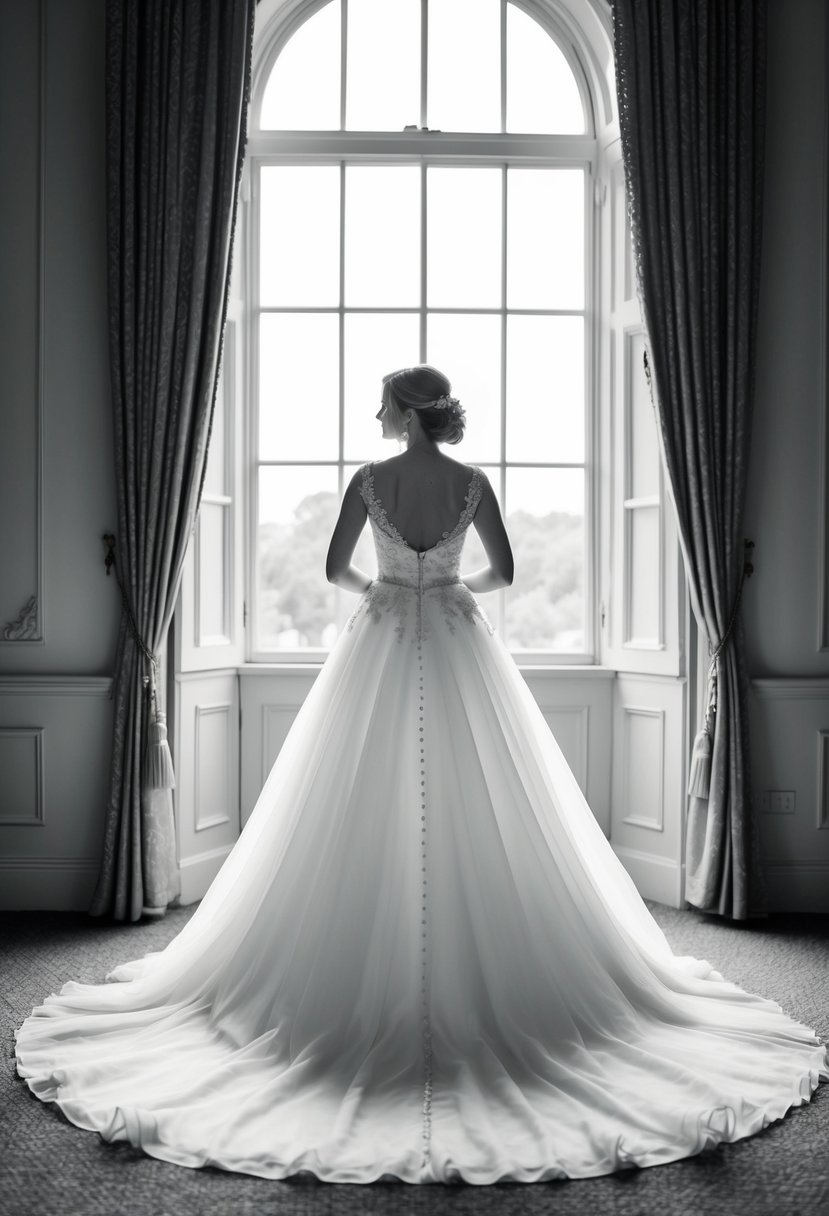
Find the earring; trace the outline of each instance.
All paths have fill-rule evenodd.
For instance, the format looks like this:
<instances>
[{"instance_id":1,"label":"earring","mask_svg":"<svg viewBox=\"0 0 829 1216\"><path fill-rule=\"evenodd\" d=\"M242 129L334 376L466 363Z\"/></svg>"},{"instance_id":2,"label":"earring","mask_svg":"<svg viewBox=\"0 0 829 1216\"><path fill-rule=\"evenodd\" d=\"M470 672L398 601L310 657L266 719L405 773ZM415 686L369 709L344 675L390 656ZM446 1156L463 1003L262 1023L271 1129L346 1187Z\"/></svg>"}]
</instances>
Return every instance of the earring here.
<instances>
[{"instance_id":1,"label":"earring","mask_svg":"<svg viewBox=\"0 0 829 1216\"><path fill-rule=\"evenodd\" d=\"M407 430L404 430L402 433L401 438L404 443L408 441L409 438L409 434Z\"/></svg>"}]
</instances>

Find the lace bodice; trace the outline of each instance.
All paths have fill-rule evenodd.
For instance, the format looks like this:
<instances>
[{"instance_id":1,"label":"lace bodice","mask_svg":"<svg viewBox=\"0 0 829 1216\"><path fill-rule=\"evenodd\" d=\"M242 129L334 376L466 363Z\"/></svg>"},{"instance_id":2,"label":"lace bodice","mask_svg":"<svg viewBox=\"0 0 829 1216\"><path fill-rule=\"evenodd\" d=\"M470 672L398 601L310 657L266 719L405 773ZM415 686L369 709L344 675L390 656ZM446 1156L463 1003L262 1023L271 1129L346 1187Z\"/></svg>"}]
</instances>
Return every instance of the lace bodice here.
<instances>
[{"instance_id":1,"label":"lace bodice","mask_svg":"<svg viewBox=\"0 0 829 1216\"><path fill-rule=\"evenodd\" d=\"M473 470L465 498L465 504L454 527L444 532L438 542L420 554L408 544L387 516L381 500L375 496L373 466L375 462L369 462L362 467L361 493L366 506L374 538L378 564L378 578L415 588L418 584L420 563L422 563L422 585L424 589L456 581L459 575L460 562L467 530L475 514L482 492L482 472L478 466L471 466Z\"/></svg>"},{"instance_id":2,"label":"lace bodice","mask_svg":"<svg viewBox=\"0 0 829 1216\"><path fill-rule=\"evenodd\" d=\"M452 634L461 621L482 625L490 634L494 629L473 594L460 579L459 570L466 534L480 500L483 486L483 474L478 466L471 466L473 471L465 497L465 504L455 525L428 549L419 552L409 545L388 517L381 500L374 495L373 461L362 466L360 487L373 534L378 564L378 574L360 600L346 627L349 632L363 616L376 624L393 619L398 642L408 640L419 645L430 636L430 620L441 619ZM424 611L424 601L431 603L434 612Z\"/></svg>"}]
</instances>

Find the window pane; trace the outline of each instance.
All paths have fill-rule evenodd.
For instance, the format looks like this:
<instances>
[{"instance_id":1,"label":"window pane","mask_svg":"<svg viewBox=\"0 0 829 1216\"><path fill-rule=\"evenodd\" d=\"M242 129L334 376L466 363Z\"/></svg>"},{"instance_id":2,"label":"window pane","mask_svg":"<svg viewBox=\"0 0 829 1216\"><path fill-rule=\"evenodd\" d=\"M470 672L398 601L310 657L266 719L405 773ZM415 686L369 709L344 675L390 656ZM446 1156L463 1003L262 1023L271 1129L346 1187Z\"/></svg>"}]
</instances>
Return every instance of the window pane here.
<instances>
[{"instance_id":1,"label":"window pane","mask_svg":"<svg viewBox=\"0 0 829 1216\"><path fill-rule=\"evenodd\" d=\"M420 0L348 0L347 33L346 129L401 131L407 125L420 123Z\"/></svg>"},{"instance_id":2,"label":"window pane","mask_svg":"<svg viewBox=\"0 0 829 1216\"><path fill-rule=\"evenodd\" d=\"M427 171L428 211L427 303L429 307L501 307L502 171L498 168L430 167Z\"/></svg>"},{"instance_id":3,"label":"window pane","mask_svg":"<svg viewBox=\"0 0 829 1216\"><path fill-rule=\"evenodd\" d=\"M501 132L500 83L500 0L441 0L429 5L427 124L433 131Z\"/></svg>"},{"instance_id":4,"label":"window pane","mask_svg":"<svg viewBox=\"0 0 829 1216\"><path fill-rule=\"evenodd\" d=\"M507 206L507 308L580 309L584 307L584 171L576 169L509 168L507 172L508 191Z\"/></svg>"},{"instance_id":5,"label":"window pane","mask_svg":"<svg viewBox=\"0 0 829 1216\"><path fill-rule=\"evenodd\" d=\"M261 650L288 650L309 647L329 646L336 633L336 589L325 578L325 559L339 508L336 467L314 466L290 467L260 468L258 537L257 542L258 611L257 648Z\"/></svg>"},{"instance_id":6,"label":"window pane","mask_svg":"<svg viewBox=\"0 0 829 1216\"><path fill-rule=\"evenodd\" d=\"M585 133L584 111L577 83L570 66L556 43L538 22L510 2L507 6L507 101L506 128L508 132L531 133Z\"/></svg>"},{"instance_id":7,"label":"window pane","mask_svg":"<svg viewBox=\"0 0 829 1216\"><path fill-rule=\"evenodd\" d=\"M584 319L580 316L553 316L509 315L507 319L507 459L511 461L584 461L585 404L584 393Z\"/></svg>"},{"instance_id":8,"label":"window pane","mask_svg":"<svg viewBox=\"0 0 829 1216\"><path fill-rule=\"evenodd\" d=\"M340 169L335 165L310 166L262 166L261 173L260 249L260 303L265 306L336 306L339 302L339 187Z\"/></svg>"},{"instance_id":9,"label":"window pane","mask_svg":"<svg viewBox=\"0 0 829 1216\"><path fill-rule=\"evenodd\" d=\"M507 469L505 521L515 557L515 576L513 584L506 589L506 616L505 639L508 647L520 649L551 649L566 652L582 652L585 644L584 563L584 474L582 469Z\"/></svg>"},{"instance_id":10,"label":"window pane","mask_svg":"<svg viewBox=\"0 0 829 1216\"><path fill-rule=\"evenodd\" d=\"M445 373L451 381L453 395L458 397L467 413L465 436L457 447L457 459L467 462L498 461L500 455L501 316L452 314L427 314L427 361Z\"/></svg>"},{"instance_id":11,"label":"window pane","mask_svg":"<svg viewBox=\"0 0 829 1216\"><path fill-rule=\"evenodd\" d=\"M283 460L336 459L339 451L339 399L338 318L336 313L264 313L260 319L259 453L260 459Z\"/></svg>"},{"instance_id":12,"label":"window pane","mask_svg":"<svg viewBox=\"0 0 829 1216\"><path fill-rule=\"evenodd\" d=\"M264 92L260 122L261 129L304 130L308 129L340 130L340 0L333 0L307 19L290 38L276 60Z\"/></svg>"},{"instance_id":13,"label":"window pane","mask_svg":"<svg viewBox=\"0 0 829 1216\"><path fill-rule=\"evenodd\" d=\"M345 307L417 307L420 302L420 171L416 165L394 166L350 166L346 168L345 238Z\"/></svg>"},{"instance_id":14,"label":"window pane","mask_svg":"<svg viewBox=\"0 0 829 1216\"><path fill-rule=\"evenodd\" d=\"M383 375L419 362L419 320L416 314L382 314L361 313L345 315L344 336L345 459L363 462L370 459L383 459L398 454L397 441L383 439L380 421L375 417L381 405Z\"/></svg>"}]
</instances>

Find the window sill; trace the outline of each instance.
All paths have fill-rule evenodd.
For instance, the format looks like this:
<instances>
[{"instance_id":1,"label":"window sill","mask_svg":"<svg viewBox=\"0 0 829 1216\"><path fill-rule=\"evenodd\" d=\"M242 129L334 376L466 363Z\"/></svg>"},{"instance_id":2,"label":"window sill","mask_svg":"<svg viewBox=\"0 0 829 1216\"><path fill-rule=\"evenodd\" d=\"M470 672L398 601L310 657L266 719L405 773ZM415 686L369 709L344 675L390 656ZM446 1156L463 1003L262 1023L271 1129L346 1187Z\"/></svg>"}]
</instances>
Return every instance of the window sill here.
<instances>
[{"instance_id":1,"label":"window sill","mask_svg":"<svg viewBox=\"0 0 829 1216\"><path fill-rule=\"evenodd\" d=\"M583 663L523 661L517 658L516 663L521 672L536 675L554 675L559 677L600 678L614 678L617 673L615 668L600 664L587 664ZM261 676L297 674L320 671L324 662L322 658L301 660L269 661L252 661L237 665L236 670L241 675Z\"/></svg>"}]
</instances>

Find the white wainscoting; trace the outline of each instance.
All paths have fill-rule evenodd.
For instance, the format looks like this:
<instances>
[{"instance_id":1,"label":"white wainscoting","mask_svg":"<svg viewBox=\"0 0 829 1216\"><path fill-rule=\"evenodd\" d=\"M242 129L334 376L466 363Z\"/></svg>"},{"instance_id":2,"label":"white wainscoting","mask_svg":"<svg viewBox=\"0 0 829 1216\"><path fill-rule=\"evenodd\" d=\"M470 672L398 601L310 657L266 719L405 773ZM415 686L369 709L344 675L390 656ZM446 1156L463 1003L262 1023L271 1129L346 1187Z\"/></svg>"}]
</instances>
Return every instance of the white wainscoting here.
<instances>
[{"instance_id":1,"label":"white wainscoting","mask_svg":"<svg viewBox=\"0 0 829 1216\"><path fill-rule=\"evenodd\" d=\"M829 912L829 677L796 678L753 678L750 711L753 791L759 818L768 889L770 911ZM776 809L771 792L793 794L791 809Z\"/></svg>"},{"instance_id":2,"label":"white wainscoting","mask_svg":"<svg viewBox=\"0 0 829 1216\"><path fill-rule=\"evenodd\" d=\"M0 910L86 910L91 899L98 875L108 791L112 725L111 680L107 677L44 675L0 675Z\"/></svg>"},{"instance_id":3,"label":"white wainscoting","mask_svg":"<svg viewBox=\"0 0 829 1216\"><path fill-rule=\"evenodd\" d=\"M202 898L238 838L241 829L239 810L239 706L238 677L235 667L224 670L178 674L175 678L175 730L177 766L175 800L177 845L181 874L181 904L188 904Z\"/></svg>"},{"instance_id":4,"label":"white wainscoting","mask_svg":"<svg viewBox=\"0 0 829 1216\"><path fill-rule=\"evenodd\" d=\"M616 674L613 670L596 665L572 668L521 667L522 673L605 835L610 836L612 692Z\"/></svg>"},{"instance_id":5,"label":"white wainscoting","mask_svg":"<svg viewBox=\"0 0 829 1216\"><path fill-rule=\"evenodd\" d=\"M611 693L615 672L598 666L549 669L539 666L522 669L525 678L593 810L600 825L607 835L610 824L610 761ZM295 717L319 671L319 665L262 665L250 665L241 671L242 739L242 822L246 822Z\"/></svg>"},{"instance_id":6,"label":"white wainscoting","mask_svg":"<svg viewBox=\"0 0 829 1216\"><path fill-rule=\"evenodd\" d=\"M683 846L686 803L685 788L687 779L686 718L687 683L684 678L655 676L648 674L619 672L614 685L611 838L613 847L643 896L676 908L683 906L684 868Z\"/></svg>"}]
</instances>

